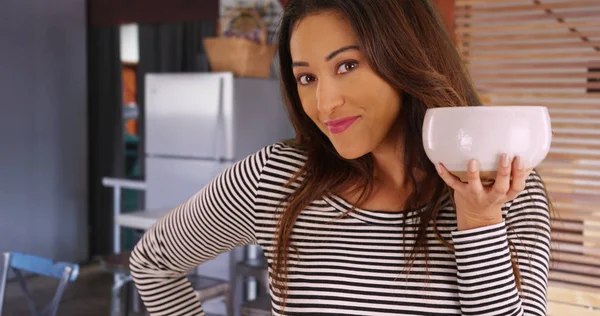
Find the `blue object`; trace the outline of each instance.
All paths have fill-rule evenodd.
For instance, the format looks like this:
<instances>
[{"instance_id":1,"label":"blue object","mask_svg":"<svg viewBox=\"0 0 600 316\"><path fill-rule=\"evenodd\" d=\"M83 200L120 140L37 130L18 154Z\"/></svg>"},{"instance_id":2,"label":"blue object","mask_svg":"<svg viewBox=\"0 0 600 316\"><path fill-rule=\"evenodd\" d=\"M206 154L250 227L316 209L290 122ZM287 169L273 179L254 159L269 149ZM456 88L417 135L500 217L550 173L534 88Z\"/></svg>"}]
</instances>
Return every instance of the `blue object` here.
<instances>
[{"instance_id":1,"label":"blue object","mask_svg":"<svg viewBox=\"0 0 600 316\"><path fill-rule=\"evenodd\" d=\"M2 313L3 301L9 269L12 269L16 276L27 299L32 315L37 316L52 316L56 315L61 298L68 283L74 282L77 278L79 274L79 265L63 262L56 262L50 259L34 255L15 252L6 252L4 255L2 274L0 274L0 316ZM60 280L53 298L51 302L45 307L40 310L38 310L28 289L24 278L22 272L26 272L49 277L55 278Z\"/></svg>"}]
</instances>

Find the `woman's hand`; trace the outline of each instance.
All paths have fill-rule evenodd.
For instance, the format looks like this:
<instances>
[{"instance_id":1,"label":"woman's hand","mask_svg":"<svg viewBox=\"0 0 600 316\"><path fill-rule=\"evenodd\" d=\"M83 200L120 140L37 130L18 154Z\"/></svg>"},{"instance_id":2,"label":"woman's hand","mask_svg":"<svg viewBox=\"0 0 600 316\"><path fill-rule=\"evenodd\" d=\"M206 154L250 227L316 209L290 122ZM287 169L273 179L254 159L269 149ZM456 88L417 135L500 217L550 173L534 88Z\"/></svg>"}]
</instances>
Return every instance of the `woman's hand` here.
<instances>
[{"instance_id":1,"label":"woman's hand","mask_svg":"<svg viewBox=\"0 0 600 316\"><path fill-rule=\"evenodd\" d=\"M522 158L518 157L512 161L512 166L507 154L503 154L500 159L496 179L492 186L483 186L479 173L479 164L477 160L471 160L468 164L468 183L464 183L457 177L453 175L439 162L436 166L437 171L446 184L454 190L454 198L456 206L457 220L458 230L466 230L501 223L503 219L501 209L505 203L517 197L525 187L525 183L529 172L524 169Z\"/></svg>"}]
</instances>

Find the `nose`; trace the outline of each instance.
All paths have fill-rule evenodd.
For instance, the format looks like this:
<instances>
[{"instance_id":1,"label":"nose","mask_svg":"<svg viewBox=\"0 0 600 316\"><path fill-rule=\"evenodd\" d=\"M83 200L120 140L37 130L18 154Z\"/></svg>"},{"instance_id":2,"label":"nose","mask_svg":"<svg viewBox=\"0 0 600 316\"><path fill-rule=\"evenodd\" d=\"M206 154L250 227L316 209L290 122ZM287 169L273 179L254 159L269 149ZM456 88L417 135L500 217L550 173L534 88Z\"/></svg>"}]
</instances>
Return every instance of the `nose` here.
<instances>
[{"instance_id":1,"label":"nose","mask_svg":"<svg viewBox=\"0 0 600 316\"><path fill-rule=\"evenodd\" d=\"M319 80L317 88L317 105L319 112L326 114L330 114L334 112L337 108L344 104L345 101L343 95L340 90L333 82L326 80Z\"/></svg>"}]
</instances>

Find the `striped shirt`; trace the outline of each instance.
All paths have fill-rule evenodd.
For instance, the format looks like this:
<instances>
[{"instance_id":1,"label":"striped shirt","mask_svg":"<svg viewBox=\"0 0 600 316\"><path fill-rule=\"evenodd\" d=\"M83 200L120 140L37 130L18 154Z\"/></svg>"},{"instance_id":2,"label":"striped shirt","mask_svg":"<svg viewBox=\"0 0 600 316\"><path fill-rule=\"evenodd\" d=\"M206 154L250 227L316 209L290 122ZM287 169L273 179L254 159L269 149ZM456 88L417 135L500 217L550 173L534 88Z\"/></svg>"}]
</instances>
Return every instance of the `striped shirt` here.
<instances>
[{"instance_id":1,"label":"striped shirt","mask_svg":"<svg viewBox=\"0 0 600 316\"><path fill-rule=\"evenodd\" d=\"M457 231L455 210L450 206L441 209L436 221L439 233L456 248L450 249L436 239L431 223L428 229L429 258L427 265L421 253L407 273L404 251L410 249L417 227L418 210L401 213L371 211L358 208L347 216L340 218L340 214L352 207L349 203L335 195L316 200L303 210L293 230L292 241L299 255L290 255L287 305L282 311L278 294L271 289L272 315L546 315L546 297L550 247L550 229L548 204L540 178L535 172L528 177L526 189L514 200L505 204L502 210L504 221L500 224L462 231ZM302 152L283 143L275 143L238 162L223 172L194 196L174 209L152 227L135 247L131 261L132 276L151 315L205 315L184 273L239 245L260 244L270 265L273 254L273 238L279 201L291 191L283 184L307 161ZM521 293L516 288L508 241L512 241L523 281Z\"/></svg>"}]
</instances>

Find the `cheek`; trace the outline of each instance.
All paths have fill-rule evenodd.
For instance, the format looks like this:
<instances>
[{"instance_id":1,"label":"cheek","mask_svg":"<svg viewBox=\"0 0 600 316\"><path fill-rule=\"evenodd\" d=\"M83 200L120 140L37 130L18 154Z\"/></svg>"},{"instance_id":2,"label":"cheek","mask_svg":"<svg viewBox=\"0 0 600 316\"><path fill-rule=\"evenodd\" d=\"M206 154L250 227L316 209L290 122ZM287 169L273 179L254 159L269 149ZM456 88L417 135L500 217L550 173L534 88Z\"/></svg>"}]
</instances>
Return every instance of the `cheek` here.
<instances>
[{"instance_id":1,"label":"cheek","mask_svg":"<svg viewBox=\"0 0 600 316\"><path fill-rule=\"evenodd\" d=\"M377 93L369 93L369 95L363 97L364 100L368 100L370 102L365 102L365 111L371 115L370 122L371 136L378 139L386 136L396 121L400 112L401 103L399 95L392 88L385 85L379 85L371 90L369 91L377 91Z\"/></svg>"},{"instance_id":2,"label":"cheek","mask_svg":"<svg viewBox=\"0 0 600 316\"><path fill-rule=\"evenodd\" d=\"M374 102L378 106L377 113L386 121L391 121L395 120L400 110L401 103L400 98L400 94L387 84L382 82L379 86L371 91L376 91L378 92L372 95Z\"/></svg>"},{"instance_id":3,"label":"cheek","mask_svg":"<svg viewBox=\"0 0 600 316\"><path fill-rule=\"evenodd\" d=\"M390 91L382 101L382 103L387 105L385 109L386 110L384 114L389 120L394 121L395 121L400 112L401 102L399 95L395 92L394 91Z\"/></svg>"},{"instance_id":4,"label":"cheek","mask_svg":"<svg viewBox=\"0 0 600 316\"><path fill-rule=\"evenodd\" d=\"M299 89L298 94L304 111L315 123L318 119L318 110L314 93L311 93L310 89Z\"/></svg>"}]
</instances>

